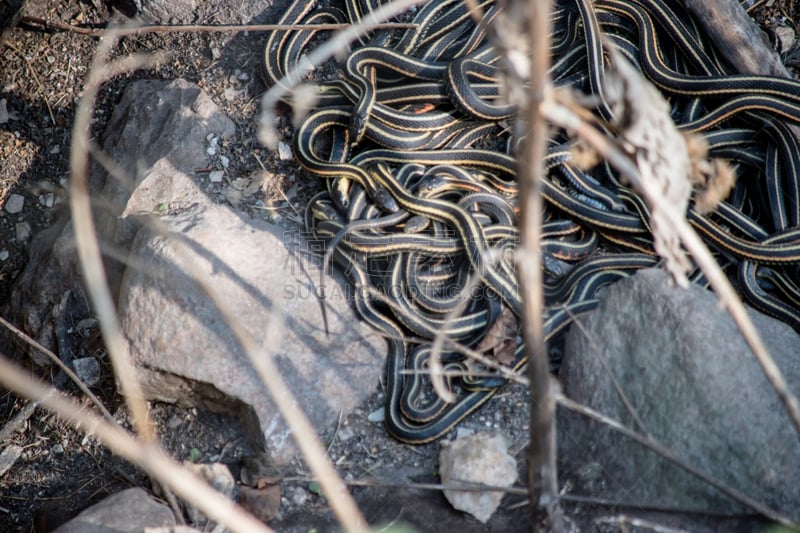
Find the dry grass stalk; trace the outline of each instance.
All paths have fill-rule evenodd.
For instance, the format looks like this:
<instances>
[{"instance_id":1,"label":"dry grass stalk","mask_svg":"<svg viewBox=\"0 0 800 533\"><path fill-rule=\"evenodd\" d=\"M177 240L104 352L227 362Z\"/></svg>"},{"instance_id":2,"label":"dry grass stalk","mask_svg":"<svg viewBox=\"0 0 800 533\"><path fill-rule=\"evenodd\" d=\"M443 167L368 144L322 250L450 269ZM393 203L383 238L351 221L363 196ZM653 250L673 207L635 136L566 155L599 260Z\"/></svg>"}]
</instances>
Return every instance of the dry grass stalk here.
<instances>
[{"instance_id":1,"label":"dry grass stalk","mask_svg":"<svg viewBox=\"0 0 800 533\"><path fill-rule=\"evenodd\" d=\"M72 183L71 205L79 253L90 296L97 310L102 333L114 365L115 373L132 414L135 426L142 439L148 443L154 440L153 428L135 371L130 362L110 291L106 283L99 245L91 216L91 203L88 186L89 121L99 86L106 80L121 73L152 65L163 59L164 54L154 54L150 56L130 56L113 63L107 63L107 59L116 39L110 38L100 45L76 116L71 157ZM202 277L195 272L189 273L211 298L232 329L243 351L247 355L288 424L299 447L320 484L340 523L349 531L365 531L367 524L329 460L311 424L299 408L299 403L283 381L271 357L258 348L257 343L239 324L225 302ZM175 486L177 479L170 478L162 482L185 498L185 492ZM188 499L210 517L215 517L218 513L210 512L202 501ZM278 316L270 325L274 340L276 328L282 323Z\"/></svg>"},{"instance_id":2,"label":"dry grass stalk","mask_svg":"<svg viewBox=\"0 0 800 533\"><path fill-rule=\"evenodd\" d=\"M117 39L110 38L100 43L84 88L84 93L76 111L70 160L71 182L70 206L76 235L76 244L87 289L98 316L100 326L113 366L116 378L130 410L137 433L147 442L155 439L153 426L135 370L128 356L110 289L107 284L98 241L92 217L88 175L89 161L89 127L96 98L101 84L117 75L142 68L151 67L166 59L166 53L128 56L108 64L108 58Z\"/></svg>"},{"instance_id":3,"label":"dry grass stalk","mask_svg":"<svg viewBox=\"0 0 800 533\"><path fill-rule=\"evenodd\" d=\"M749 318L740 299L708 249L685 219L685 205L672 205L664 196L658 184L647 180L638 165L641 161L655 160L659 158L636 158L636 154L622 148L581 118L580 114L572 111L573 99L556 92L550 92L542 105L542 112L550 121L574 133L618 170L646 200L652 211L660 213L661 227L670 232L671 238L677 237L705 274L710 284L720 299L722 305L728 309L778 396L792 423L796 432L800 438L800 404L794 394L790 391L780 370L774 362ZM637 74L624 83L648 83ZM641 100L641 104L649 106L650 100ZM628 99L628 105L635 105L636 100ZM666 121L660 121L663 126L667 127Z\"/></svg>"},{"instance_id":4,"label":"dry grass stalk","mask_svg":"<svg viewBox=\"0 0 800 533\"><path fill-rule=\"evenodd\" d=\"M530 445L528 455L528 482L533 522L547 530L563 531L563 516L559 504L556 459L555 404L553 397L544 327L544 304L541 256L541 226L544 216L542 186L548 129L540 109L548 83L550 18L552 3L548 0L528 0L524 2L504 2L503 11L497 18L490 34L506 67L506 97L521 110L517 126L517 138L522 139L518 168L520 207L520 242L517 252L518 277L523 303L522 327L528 358L528 376L531 386Z\"/></svg>"},{"instance_id":5,"label":"dry grass stalk","mask_svg":"<svg viewBox=\"0 0 800 533\"><path fill-rule=\"evenodd\" d=\"M367 14L363 20L334 35L331 39L308 54L281 80L272 87L261 97L261 113L258 119L258 133L259 141L264 145L272 149L277 148L278 138L275 132L275 108L277 104L299 85L309 72L335 55L345 53L352 42L382 24L386 21L416 5L424 2L424 0L397 0L382 5L373 11Z\"/></svg>"},{"instance_id":6,"label":"dry grass stalk","mask_svg":"<svg viewBox=\"0 0 800 533\"><path fill-rule=\"evenodd\" d=\"M254 518L233 502L210 487L205 481L191 473L169 457L155 442L136 438L121 428L88 411L85 407L61 394L54 394L52 387L23 371L0 354L0 385L41 403L45 407L80 431L92 434L115 453L144 469L152 478L169 487L189 503L197 507L210 518L225 525L232 531L244 533L253 532L270 533L271 529Z\"/></svg>"},{"instance_id":7,"label":"dry grass stalk","mask_svg":"<svg viewBox=\"0 0 800 533\"><path fill-rule=\"evenodd\" d=\"M560 394L555 400L562 406L605 425L653 451L668 461L713 487L731 499L740 503L771 520L788 527L798 527L792 520L769 507L732 488L701 471L674 454L671 450L649 436L645 436L590 408L575 402Z\"/></svg>"}]
</instances>

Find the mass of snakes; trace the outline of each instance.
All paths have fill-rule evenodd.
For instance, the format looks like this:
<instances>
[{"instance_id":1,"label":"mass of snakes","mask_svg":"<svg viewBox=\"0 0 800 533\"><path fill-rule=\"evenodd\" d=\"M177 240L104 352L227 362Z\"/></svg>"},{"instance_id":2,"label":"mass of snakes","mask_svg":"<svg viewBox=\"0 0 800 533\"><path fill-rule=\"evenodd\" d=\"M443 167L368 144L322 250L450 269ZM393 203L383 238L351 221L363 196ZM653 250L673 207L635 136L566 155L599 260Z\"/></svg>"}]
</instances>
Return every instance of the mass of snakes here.
<instances>
[{"instance_id":1,"label":"mass of snakes","mask_svg":"<svg viewBox=\"0 0 800 533\"><path fill-rule=\"evenodd\" d=\"M386 376L386 424L390 434L407 443L424 443L438 438L489 399L506 382L502 375L469 360L449 342L440 356L457 401L447 404L431 391L427 369L433 339L440 333L464 347L488 351L494 346L484 338L520 318L521 301L513 256L518 243L515 141L511 136L515 110L503 102L500 69L502 64L486 30L500 10L493 0L477 0L480 24L462 0L429 0L405 18L414 28L376 31L354 44L332 80L316 80L318 102L296 126L292 148L298 163L322 181L325 190L312 198L305 209L306 229L326 246L325 262L337 263L349 279L358 316L385 335L389 348ZM616 46L669 100L673 119L680 129L705 136L712 157L725 159L736 165L738 178L731 195L709 216L689 209L687 217L748 303L800 330L800 147L789 125L800 123L800 83L791 79L735 74L676 0L556 0L553 15L550 76L554 85L594 95L602 89L604 46ZM653 250L647 207L605 163L584 171L572 160L571 139L555 130L547 152L542 256L545 267L546 337L553 340L578 317L596 307L598 289L660 262ZM323 35L309 30L270 33L263 53L264 78L269 85L276 84ZM336 7L315 5L312 0L294 0L279 23L286 24L354 23L376 8L381 0L348 0ZM519 370L527 359L516 329L506 327L505 366ZM702 286L705 278L697 271L691 279Z\"/></svg>"}]
</instances>

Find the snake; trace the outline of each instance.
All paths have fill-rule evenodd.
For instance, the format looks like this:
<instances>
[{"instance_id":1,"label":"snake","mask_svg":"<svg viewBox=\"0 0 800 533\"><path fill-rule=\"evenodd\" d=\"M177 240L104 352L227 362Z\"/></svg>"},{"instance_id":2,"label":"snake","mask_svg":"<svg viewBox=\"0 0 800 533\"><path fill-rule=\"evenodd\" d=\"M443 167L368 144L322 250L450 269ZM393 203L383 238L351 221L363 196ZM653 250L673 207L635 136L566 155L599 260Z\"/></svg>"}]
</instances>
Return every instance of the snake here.
<instances>
[{"instance_id":1,"label":"snake","mask_svg":"<svg viewBox=\"0 0 800 533\"><path fill-rule=\"evenodd\" d=\"M477 348L505 313L522 320L515 265L519 231L515 228L518 203L516 141L510 134L517 111L503 100L503 62L486 29L503 13L493 0L478 0L481 23L461 0L431 0L405 18L414 28L375 31L356 42L341 61L335 79L317 81L317 105L297 122L291 148L299 165L326 185L305 207L305 226L326 248L322 262L339 264L353 286L353 304L359 317L386 337L388 352L385 385L387 430L398 440L415 445L439 439L495 395L511 372L520 372L528 357L516 329L504 332L513 348L506 354L505 373L465 358L459 346ZM552 17L550 77L553 85L595 95L598 121L611 122L614 113L603 103L604 47L615 46L670 100L672 116L680 130L705 137L712 157L723 157L738 165L739 181L729 197L707 216L690 207L686 218L737 279L741 294L755 306L800 330L800 148L788 125L800 123L800 83L794 80L732 73L689 16L674 0L556 0ZM575 319L596 307L601 290L641 269L661 264L653 249L648 207L605 163L584 171L573 161L573 143L565 132L554 131L546 155L543 194L546 204L542 251L546 276L544 330L548 341L555 341ZM277 84L317 39L319 31L277 31L268 36L263 53L263 78L268 85ZM307 0L292 0L280 24L357 22L376 7L379 0L344 0L341 9L316 7ZM456 401L448 404L432 392L427 370L432 357L440 357ZM432 341L443 334L446 339L442 353L433 354ZM703 275L695 274L691 280L703 286Z\"/></svg>"}]
</instances>

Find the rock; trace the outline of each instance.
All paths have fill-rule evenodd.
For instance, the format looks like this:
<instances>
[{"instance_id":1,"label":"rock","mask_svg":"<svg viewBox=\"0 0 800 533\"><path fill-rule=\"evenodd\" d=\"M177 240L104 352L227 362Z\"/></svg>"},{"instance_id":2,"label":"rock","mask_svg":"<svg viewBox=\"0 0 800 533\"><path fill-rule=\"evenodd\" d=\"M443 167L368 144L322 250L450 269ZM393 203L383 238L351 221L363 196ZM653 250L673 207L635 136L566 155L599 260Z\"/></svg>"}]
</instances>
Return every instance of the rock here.
<instances>
[{"instance_id":1,"label":"rock","mask_svg":"<svg viewBox=\"0 0 800 533\"><path fill-rule=\"evenodd\" d=\"M770 29L773 33L777 51L782 54L787 53L795 47L797 42L795 30L788 26L777 26Z\"/></svg>"},{"instance_id":2,"label":"rock","mask_svg":"<svg viewBox=\"0 0 800 533\"><path fill-rule=\"evenodd\" d=\"M156 502L141 488L131 488L112 495L85 510L68 522L57 528L53 533L139 533L146 528L155 527L169 527L175 525L173 513L167 506Z\"/></svg>"},{"instance_id":3,"label":"rock","mask_svg":"<svg viewBox=\"0 0 800 533\"><path fill-rule=\"evenodd\" d=\"M290 146L286 142L279 141L278 145L278 149L279 159L282 161L291 161L294 157Z\"/></svg>"},{"instance_id":4,"label":"rock","mask_svg":"<svg viewBox=\"0 0 800 533\"><path fill-rule=\"evenodd\" d=\"M15 225L15 235L17 242L22 243L27 242L30 236L31 232L31 226L29 222L25 221L24 222L20 222Z\"/></svg>"},{"instance_id":5,"label":"rock","mask_svg":"<svg viewBox=\"0 0 800 533\"><path fill-rule=\"evenodd\" d=\"M15 445L7 445L0 453L0 478L12 467L21 456L23 449L22 447Z\"/></svg>"},{"instance_id":6,"label":"rock","mask_svg":"<svg viewBox=\"0 0 800 533\"><path fill-rule=\"evenodd\" d=\"M101 369L100 364L95 357L82 357L72 361L73 368L76 374L81 380L85 384L90 387L96 385L99 381L101 373Z\"/></svg>"},{"instance_id":7,"label":"rock","mask_svg":"<svg viewBox=\"0 0 800 533\"><path fill-rule=\"evenodd\" d=\"M511 487L518 476L514 458L507 454L507 442L502 436L485 433L479 433L456 440L446 446L443 444L439 457L441 481L443 485L463 483L473 483L504 487ZM454 508L469 513L480 521L486 523L498 507L505 493L497 491L462 491L444 489L444 495Z\"/></svg>"},{"instance_id":8,"label":"rock","mask_svg":"<svg viewBox=\"0 0 800 533\"><path fill-rule=\"evenodd\" d=\"M76 323L89 316L76 308L65 315L64 303L73 294L79 302L88 300L81 286L78 262L71 222L62 217L52 226L36 235L32 240L29 251L30 259L26 267L15 282L8 300L3 307L3 315L40 344L59 354L59 334L65 323ZM39 365L53 364L45 355L13 337L11 349L27 353Z\"/></svg>"},{"instance_id":9,"label":"rock","mask_svg":"<svg viewBox=\"0 0 800 533\"><path fill-rule=\"evenodd\" d=\"M236 487L236 483L228 467L221 463L216 463L196 464L189 461L183 461L183 467L204 480L213 488L218 492L232 500ZM187 513L190 521L195 524L205 524L208 520L202 512L191 506L187 505Z\"/></svg>"},{"instance_id":10,"label":"rock","mask_svg":"<svg viewBox=\"0 0 800 533\"><path fill-rule=\"evenodd\" d=\"M17 194L10 194L6 200L4 208L7 213L12 214L17 214L21 212L24 206L24 202L25 200L24 196Z\"/></svg>"},{"instance_id":11,"label":"rock","mask_svg":"<svg viewBox=\"0 0 800 533\"><path fill-rule=\"evenodd\" d=\"M144 389L150 398L173 402L202 402L238 412L257 443L265 443L277 462L288 462L295 452L288 429L218 311L185 272L187 268L198 269L210 285L224 297L236 320L254 337L263 358L273 353L283 376L315 426L321 430L335 424L340 412L349 412L375 388L383 369L386 343L355 318L340 280L326 279L329 291L326 303L330 335L325 334L320 306L305 271L317 282L318 266L298 263L301 254L290 255L287 247L307 246L296 231L283 230L260 220L245 220L228 206L200 206L160 219L170 233L165 237L143 229L133 244L130 256L133 264L147 267L130 267L121 286L119 305L123 330L129 340L131 354L140 368ZM278 313L283 313L283 328L277 339L267 339L270 324Z\"/></svg>"},{"instance_id":12,"label":"rock","mask_svg":"<svg viewBox=\"0 0 800 533\"><path fill-rule=\"evenodd\" d=\"M603 358L653 438L702 471L733 488L796 519L800 518L800 444L773 390L727 312L719 308L716 296L696 286L685 291L671 286L662 270L646 270L609 288L596 311L582 319L583 328L573 328L568 337L560 375L565 395L633 428L637 427L618 396L598 355ZM652 504L686 509L738 512L745 510L715 490L650 451L607 428L560 408L558 415L559 444L566 474L579 492L646 506ZM800 337L786 325L751 310L751 318L795 394L800 394Z\"/></svg>"},{"instance_id":13,"label":"rock","mask_svg":"<svg viewBox=\"0 0 800 533\"><path fill-rule=\"evenodd\" d=\"M269 485L262 488L255 488L247 486L240 487L239 501L240 505L251 514L263 522L267 522L275 518L280 509L281 501L281 494L280 485Z\"/></svg>"},{"instance_id":14,"label":"rock","mask_svg":"<svg viewBox=\"0 0 800 533\"><path fill-rule=\"evenodd\" d=\"M113 113L106 130L103 151L114 160L121 175L131 177L131 183L121 184L117 178L107 178L105 173L97 169L92 176L92 190L103 188L102 199L109 210L98 215L97 230L101 241L114 244L121 249L126 249L138 229L136 213L151 212L165 200L176 206L210 202L194 185L191 177L196 167L209 163L205 151L206 138L209 134L225 137L234 133L234 125L199 87L184 80L141 80L130 83ZM54 311L69 292L78 300L89 301L83 290L71 222L64 212L51 227L36 235L31 242L28 264L13 286L8 302L2 308L3 315L45 347L59 354ZM50 364L49 359L14 338L10 350L25 351L40 365ZM109 259L105 266L113 289L117 289L124 266ZM65 317L75 324L87 316ZM136 194L129 193L136 186Z\"/></svg>"},{"instance_id":15,"label":"rock","mask_svg":"<svg viewBox=\"0 0 800 533\"><path fill-rule=\"evenodd\" d=\"M131 177L133 183L123 184L113 178L107 178L102 196L112 207L98 221L98 231L123 247L130 242L138 227L135 215L154 212L158 206L166 202L177 208L199 203L211 203L206 195L195 185L192 177L196 168L209 162L207 147L209 140L230 137L235 131L234 124L205 93L195 84L180 79L175 81L143 80L133 82L126 88L109 121L106 131L103 149L117 164L124 175Z\"/></svg>"}]
</instances>

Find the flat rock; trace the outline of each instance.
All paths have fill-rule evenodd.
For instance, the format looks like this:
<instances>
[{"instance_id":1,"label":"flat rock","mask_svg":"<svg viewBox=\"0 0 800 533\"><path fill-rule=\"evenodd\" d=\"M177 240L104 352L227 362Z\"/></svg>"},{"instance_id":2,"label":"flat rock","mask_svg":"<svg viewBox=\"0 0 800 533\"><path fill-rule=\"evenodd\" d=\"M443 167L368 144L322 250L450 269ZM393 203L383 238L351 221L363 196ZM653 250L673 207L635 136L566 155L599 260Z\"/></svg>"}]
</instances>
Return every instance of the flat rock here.
<instances>
[{"instance_id":1,"label":"flat rock","mask_svg":"<svg viewBox=\"0 0 800 533\"><path fill-rule=\"evenodd\" d=\"M320 306L305 270L318 281L318 266L298 263L303 254L290 254L287 245L303 243L298 234L261 221L244 219L226 206L201 206L161 218L169 233L163 235L143 229L136 238L130 254L134 266L128 269L120 290L121 319L133 358L141 369L147 396L169 402L201 401L238 410L249 427L279 463L289 461L295 452L288 429L236 342L227 323L200 288L185 274L187 268L196 268L217 293L223 295L235 320L253 336L262 352L274 354L284 378L315 426L320 430L335 424L340 412L348 412L373 391L383 370L386 343L360 322L349 305L343 281L327 279L330 336L325 335ZM283 329L271 345L266 333L278 314L283 316Z\"/></svg>"},{"instance_id":2,"label":"flat rock","mask_svg":"<svg viewBox=\"0 0 800 533\"><path fill-rule=\"evenodd\" d=\"M85 510L71 520L54 530L54 533L140 533L147 528L170 527L175 525L174 515L168 506L154 501L142 488L131 488L112 495Z\"/></svg>"},{"instance_id":3,"label":"flat rock","mask_svg":"<svg viewBox=\"0 0 800 533\"><path fill-rule=\"evenodd\" d=\"M735 489L796 519L800 518L800 443L775 393L727 312L719 308L716 296L696 286L684 291L672 286L663 270L646 270L607 289L597 310L582 320L583 328L573 328L568 336L560 376L566 396L638 430L619 397L598 355L602 357L653 438L699 469ZM644 505L663 505L695 510L744 511L742 507L654 453L609 428L559 408L559 443L566 476L580 493ZM800 337L788 326L752 310L751 318L795 394L800 394Z\"/></svg>"},{"instance_id":4,"label":"flat rock","mask_svg":"<svg viewBox=\"0 0 800 533\"><path fill-rule=\"evenodd\" d=\"M108 205L108 209L99 216L98 233L123 246L129 243L138 228L134 215L154 212L165 202L174 207L210 202L208 198L199 188L191 186L195 169L209 162L208 146L233 134L236 126L207 95L200 87L185 80L138 80L127 86L109 121L104 137L103 150L117 163L119 171L131 181L124 183L117 177L108 176L101 195Z\"/></svg>"},{"instance_id":5,"label":"flat rock","mask_svg":"<svg viewBox=\"0 0 800 533\"><path fill-rule=\"evenodd\" d=\"M516 461L508 453L508 444L503 436L486 433L480 433L460 438L452 442L443 445L439 456L441 481L443 485L465 483L472 483L504 487L511 487L517 479ZM483 523L487 523L498 507L505 494L500 491L465 491L445 488L444 495L454 508L469 513Z\"/></svg>"},{"instance_id":6,"label":"flat rock","mask_svg":"<svg viewBox=\"0 0 800 533\"><path fill-rule=\"evenodd\" d=\"M208 198L193 183L191 176L196 168L208 165L209 157L206 152L207 138L225 138L235 131L234 124L198 86L183 80L141 80L130 83L114 110L104 135L103 151L115 161L117 173L113 178L97 167L93 169L91 183L93 192L101 189L104 209L97 214L97 231L101 240L123 250L129 246L138 228L135 214L153 211L161 202L168 201L175 206L209 202ZM63 305L67 300L89 301L83 289L72 224L65 210L52 226L32 238L27 266L15 282L8 300L2 307L2 314L42 345L66 359L81 352L73 347L69 352L61 349L78 342L80 335L68 333L69 326L89 317L88 308L65 313ZM47 365L51 362L38 351L15 339L9 340L5 334L2 341L11 343L12 349L26 351L38 364ZM106 268L112 289L116 289L123 272L123 264L107 259Z\"/></svg>"}]
</instances>

